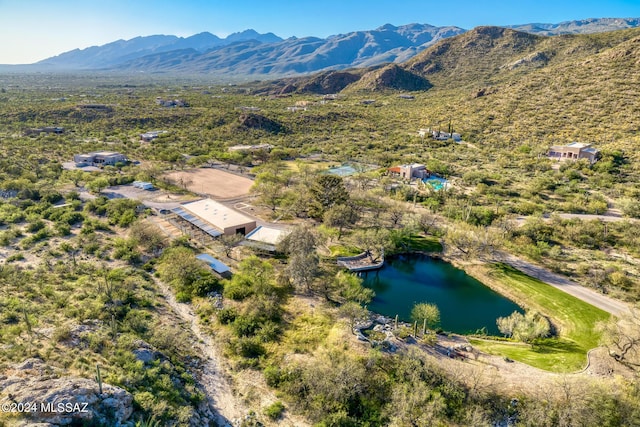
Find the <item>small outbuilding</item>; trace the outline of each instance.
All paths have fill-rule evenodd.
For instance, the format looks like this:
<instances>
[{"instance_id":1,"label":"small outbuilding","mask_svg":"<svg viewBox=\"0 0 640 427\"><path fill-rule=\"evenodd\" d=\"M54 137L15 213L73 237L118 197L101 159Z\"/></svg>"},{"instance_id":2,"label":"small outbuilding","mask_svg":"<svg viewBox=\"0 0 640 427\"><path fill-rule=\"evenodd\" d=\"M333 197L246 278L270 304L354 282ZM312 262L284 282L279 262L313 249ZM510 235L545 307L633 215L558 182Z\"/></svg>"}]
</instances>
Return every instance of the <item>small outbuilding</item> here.
<instances>
[{"instance_id":1,"label":"small outbuilding","mask_svg":"<svg viewBox=\"0 0 640 427\"><path fill-rule=\"evenodd\" d=\"M212 270L221 275L229 274L231 270L228 266L219 260L207 254L201 254L196 256L196 258L207 263Z\"/></svg>"},{"instance_id":2,"label":"small outbuilding","mask_svg":"<svg viewBox=\"0 0 640 427\"><path fill-rule=\"evenodd\" d=\"M237 145L229 147L228 150L233 152L238 151L254 152L259 150L270 151L273 147L272 145L268 144L259 144L255 145Z\"/></svg>"},{"instance_id":3,"label":"small outbuilding","mask_svg":"<svg viewBox=\"0 0 640 427\"><path fill-rule=\"evenodd\" d=\"M247 245L268 251L269 252L275 252L277 245L290 231L276 228L264 226L259 226L245 236Z\"/></svg>"},{"instance_id":4,"label":"small outbuilding","mask_svg":"<svg viewBox=\"0 0 640 427\"><path fill-rule=\"evenodd\" d=\"M151 131L143 133L139 135L142 141L146 142L150 142L158 138L162 135L168 133L168 131L162 130L158 130L154 131Z\"/></svg>"},{"instance_id":5,"label":"small outbuilding","mask_svg":"<svg viewBox=\"0 0 640 427\"><path fill-rule=\"evenodd\" d=\"M133 185L136 189L137 188L144 190L153 190L154 188L153 184L149 182L135 181L134 180Z\"/></svg>"}]
</instances>

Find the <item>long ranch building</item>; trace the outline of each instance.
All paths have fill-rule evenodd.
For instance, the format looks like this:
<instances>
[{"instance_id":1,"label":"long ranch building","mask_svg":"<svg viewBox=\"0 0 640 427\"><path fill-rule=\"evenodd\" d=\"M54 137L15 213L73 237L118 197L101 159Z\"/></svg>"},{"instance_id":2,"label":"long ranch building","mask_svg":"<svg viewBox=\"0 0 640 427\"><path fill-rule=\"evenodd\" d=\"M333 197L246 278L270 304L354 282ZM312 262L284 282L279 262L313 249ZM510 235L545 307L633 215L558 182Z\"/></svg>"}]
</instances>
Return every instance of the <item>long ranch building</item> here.
<instances>
[{"instance_id":1,"label":"long ranch building","mask_svg":"<svg viewBox=\"0 0 640 427\"><path fill-rule=\"evenodd\" d=\"M214 238L223 235L229 235L240 234L245 235L256 229L256 221L253 219L237 211L208 198L197 201L186 203L172 209L172 213L176 214L182 221L188 222L191 227L205 233Z\"/></svg>"}]
</instances>

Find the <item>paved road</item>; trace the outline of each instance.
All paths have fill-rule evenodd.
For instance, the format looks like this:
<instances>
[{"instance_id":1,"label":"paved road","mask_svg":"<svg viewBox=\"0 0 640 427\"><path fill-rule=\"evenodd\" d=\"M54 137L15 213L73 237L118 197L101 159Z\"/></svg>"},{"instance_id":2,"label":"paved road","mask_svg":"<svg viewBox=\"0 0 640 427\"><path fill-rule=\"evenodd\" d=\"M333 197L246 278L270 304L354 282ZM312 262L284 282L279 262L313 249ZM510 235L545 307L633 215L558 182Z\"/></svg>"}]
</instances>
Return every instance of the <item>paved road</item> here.
<instances>
[{"instance_id":1,"label":"paved road","mask_svg":"<svg viewBox=\"0 0 640 427\"><path fill-rule=\"evenodd\" d=\"M610 222L623 221L628 221L633 222L636 220L632 218L621 217L623 216L609 215L603 215L581 214L572 214L562 213L557 215L564 219L573 219L575 218L587 221L596 219L598 220Z\"/></svg>"},{"instance_id":2,"label":"paved road","mask_svg":"<svg viewBox=\"0 0 640 427\"><path fill-rule=\"evenodd\" d=\"M614 315L618 316L622 313L630 310L626 303L613 299L552 272L544 268L521 259L509 254L503 254L502 259L505 263L532 277L536 278L577 298Z\"/></svg>"},{"instance_id":3,"label":"paved road","mask_svg":"<svg viewBox=\"0 0 640 427\"><path fill-rule=\"evenodd\" d=\"M614 210L609 210L606 215L579 214L561 213L556 213L557 216L563 219L578 219L586 221L593 220L598 220L608 222L627 221L633 223L639 221L634 218L622 217L619 213ZM528 216L518 216L515 220L519 226L523 225L525 221L530 217ZM543 219L550 222L551 218L547 216Z\"/></svg>"}]
</instances>

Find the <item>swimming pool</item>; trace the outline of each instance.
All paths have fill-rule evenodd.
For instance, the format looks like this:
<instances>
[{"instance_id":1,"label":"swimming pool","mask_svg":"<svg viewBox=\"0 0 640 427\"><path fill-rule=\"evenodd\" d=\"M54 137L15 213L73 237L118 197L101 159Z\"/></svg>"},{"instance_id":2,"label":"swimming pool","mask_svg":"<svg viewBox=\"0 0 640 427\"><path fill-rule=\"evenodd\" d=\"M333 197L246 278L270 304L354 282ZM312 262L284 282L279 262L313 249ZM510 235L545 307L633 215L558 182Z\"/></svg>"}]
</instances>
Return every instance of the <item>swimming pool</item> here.
<instances>
[{"instance_id":1,"label":"swimming pool","mask_svg":"<svg viewBox=\"0 0 640 427\"><path fill-rule=\"evenodd\" d=\"M444 188L445 188L446 184L447 184L447 180L443 178L435 176L431 176L429 177L424 179L423 182L427 184L431 185L434 190L438 191Z\"/></svg>"}]
</instances>

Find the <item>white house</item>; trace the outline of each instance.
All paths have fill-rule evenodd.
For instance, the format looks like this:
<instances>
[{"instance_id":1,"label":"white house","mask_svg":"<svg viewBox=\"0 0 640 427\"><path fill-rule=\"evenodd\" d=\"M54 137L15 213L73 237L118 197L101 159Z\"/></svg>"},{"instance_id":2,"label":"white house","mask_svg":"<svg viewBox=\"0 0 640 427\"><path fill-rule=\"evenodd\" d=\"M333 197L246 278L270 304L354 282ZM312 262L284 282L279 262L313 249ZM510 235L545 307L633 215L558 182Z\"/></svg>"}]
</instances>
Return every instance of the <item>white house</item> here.
<instances>
[{"instance_id":1,"label":"white house","mask_svg":"<svg viewBox=\"0 0 640 427\"><path fill-rule=\"evenodd\" d=\"M456 142L461 141L461 135L457 133L451 133L433 130L429 128L422 128L418 130L418 134L420 137L431 136L435 140L444 141L452 139Z\"/></svg>"},{"instance_id":2,"label":"white house","mask_svg":"<svg viewBox=\"0 0 640 427\"><path fill-rule=\"evenodd\" d=\"M91 152L87 154L80 154L74 155L74 162L78 165L105 166L108 165L114 165L119 162L124 163L128 161L125 155L116 152L102 151L97 152Z\"/></svg>"}]
</instances>

